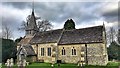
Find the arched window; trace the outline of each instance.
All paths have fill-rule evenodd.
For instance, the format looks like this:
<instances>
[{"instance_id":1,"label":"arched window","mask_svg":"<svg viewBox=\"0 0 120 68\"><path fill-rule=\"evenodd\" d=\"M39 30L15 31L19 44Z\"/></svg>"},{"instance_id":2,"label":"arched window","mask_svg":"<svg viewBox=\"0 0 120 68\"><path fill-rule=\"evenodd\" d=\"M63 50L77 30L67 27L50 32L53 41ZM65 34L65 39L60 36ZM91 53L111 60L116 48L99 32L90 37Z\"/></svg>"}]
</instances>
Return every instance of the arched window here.
<instances>
[{"instance_id":1,"label":"arched window","mask_svg":"<svg viewBox=\"0 0 120 68\"><path fill-rule=\"evenodd\" d=\"M73 46L72 51L72 55L76 55L76 50Z\"/></svg>"},{"instance_id":2,"label":"arched window","mask_svg":"<svg viewBox=\"0 0 120 68\"><path fill-rule=\"evenodd\" d=\"M73 56L73 52L74 52L72 48L72 54Z\"/></svg>"},{"instance_id":3,"label":"arched window","mask_svg":"<svg viewBox=\"0 0 120 68\"><path fill-rule=\"evenodd\" d=\"M74 54L72 55L76 55L76 49L74 49Z\"/></svg>"},{"instance_id":4,"label":"arched window","mask_svg":"<svg viewBox=\"0 0 120 68\"><path fill-rule=\"evenodd\" d=\"M62 50L62 55L65 55L65 51L64 46Z\"/></svg>"}]
</instances>

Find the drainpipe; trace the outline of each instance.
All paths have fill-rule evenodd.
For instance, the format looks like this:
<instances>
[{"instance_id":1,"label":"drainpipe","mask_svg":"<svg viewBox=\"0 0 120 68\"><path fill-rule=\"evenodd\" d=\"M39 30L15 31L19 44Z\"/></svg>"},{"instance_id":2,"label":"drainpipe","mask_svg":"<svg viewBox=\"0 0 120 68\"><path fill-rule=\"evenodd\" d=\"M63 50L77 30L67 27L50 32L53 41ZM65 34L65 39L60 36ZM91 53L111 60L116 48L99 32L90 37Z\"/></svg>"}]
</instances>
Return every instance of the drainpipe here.
<instances>
[{"instance_id":1,"label":"drainpipe","mask_svg":"<svg viewBox=\"0 0 120 68\"><path fill-rule=\"evenodd\" d=\"M36 52L37 56L36 59L38 62L38 43L36 46Z\"/></svg>"},{"instance_id":2,"label":"drainpipe","mask_svg":"<svg viewBox=\"0 0 120 68\"><path fill-rule=\"evenodd\" d=\"M85 50L86 54L85 52L86 56L85 55L86 58L86 64L88 65L87 53L87 44L85 44L85 48L86 52Z\"/></svg>"}]
</instances>

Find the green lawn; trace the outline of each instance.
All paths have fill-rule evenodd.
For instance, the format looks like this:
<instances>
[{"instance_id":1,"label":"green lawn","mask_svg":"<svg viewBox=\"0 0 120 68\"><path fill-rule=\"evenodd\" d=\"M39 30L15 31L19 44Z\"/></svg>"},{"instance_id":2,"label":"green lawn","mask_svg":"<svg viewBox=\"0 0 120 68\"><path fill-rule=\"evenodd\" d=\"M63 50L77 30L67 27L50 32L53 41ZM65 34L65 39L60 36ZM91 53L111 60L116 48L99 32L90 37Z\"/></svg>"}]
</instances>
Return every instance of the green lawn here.
<instances>
[{"instance_id":1,"label":"green lawn","mask_svg":"<svg viewBox=\"0 0 120 68\"><path fill-rule=\"evenodd\" d=\"M119 63L117 62L109 62L106 66L102 66L94 65L87 65L83 67L85 68L118 68L119 65L120 67L120 61ZM29 65L25 68L52 68L50 63L33 63ZM60 67L58 67L57 63L56 65L55 63L54 68L81 68L76 65L78 64L60 64ZM12 68L18 68L17 65L13 65L15 66ZM4 64L2 68L6 68L6 66Z\"/></svg>"}]
</instances>

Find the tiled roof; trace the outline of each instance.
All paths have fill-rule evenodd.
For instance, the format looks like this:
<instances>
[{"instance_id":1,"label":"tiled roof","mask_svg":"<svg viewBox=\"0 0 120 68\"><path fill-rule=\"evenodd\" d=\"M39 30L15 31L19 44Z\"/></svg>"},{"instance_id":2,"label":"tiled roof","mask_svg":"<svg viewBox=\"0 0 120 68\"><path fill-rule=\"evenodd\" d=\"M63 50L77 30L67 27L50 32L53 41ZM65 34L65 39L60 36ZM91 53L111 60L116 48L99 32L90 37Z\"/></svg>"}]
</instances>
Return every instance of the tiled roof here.
<instances>
[{"instance_id":1,"label":"tiled roof","mask_svg":"<svg viewBox=\"0 0 120 68\"><path fill-rule=\"evenodd\" d=\"M24 45L20 46L17 52L17 55L19 55L20 51L23 51L25 55L26 53L27 56L31 56L36 55L31 45L27 44L29 45Z\"/></svg>"},{"instance_id":2,"label":"tiled roof","mask_svg":"<svg viewBox=\"0 0 120 68\"><path fill-rule=\"evenodd\" d=\"M32 55L36 55L31 45L26 45L24 46L23 46L27 53L27 56Z\"/></svg>"},{"instance_id":3,"label":"tiled roof","mask_svg":"<svg viewBox=\"0 0 120 68\"><path fill-rule=\"evenodd\" d=\"M103 37L102 34L103 30L103 26L96 26L94 27L84 28L80 29L66 30L61 29L49 31L37 33L31 40L30 43L41 43L56 42L56 44L58 40L59 40L58 44L71 44L84 43L88 43L99 42L103 42L102 37ZM63 33L61 32L63 31ZM60 38L60 40L58 39Z\"/></svg>"},{"instance_id":4,"label":"tiled roof","mask_svg":"<svg viewBox=\"0 0 120 68\"><path fill-rule=\"evenodd\" d=\"M63 29L57 29L59 30L54 30L50 31L42 32L37 33L31 40L30 43L44 43L53 42L57 42L58 39L61 34L62 30Z\"/></svg>"},{"instance_id":5,"label":"tiled roof","mask_svg":"<svg viewBox=\"0 0 120 68\"><path fill-rule=\"evenodd\" d=\"M89 43L98 42L102 42L102 38L103 26L98 26L94 27L80 29L68 30L66 30L64 31L60 40L58 44L71 44L74 43L72 44L79 43Z\"/></svg>"},{"instance_id":6,"label":"tiled roof","mask_svg":"<svg viewBox=\"0 0 120 68\"><path fill-rule=\"evenodd\" d=\"M34 37L31 36L29 37L25 37L17 44L24 45L29 44L30 40Z\"/></svg>"}]
</instances>

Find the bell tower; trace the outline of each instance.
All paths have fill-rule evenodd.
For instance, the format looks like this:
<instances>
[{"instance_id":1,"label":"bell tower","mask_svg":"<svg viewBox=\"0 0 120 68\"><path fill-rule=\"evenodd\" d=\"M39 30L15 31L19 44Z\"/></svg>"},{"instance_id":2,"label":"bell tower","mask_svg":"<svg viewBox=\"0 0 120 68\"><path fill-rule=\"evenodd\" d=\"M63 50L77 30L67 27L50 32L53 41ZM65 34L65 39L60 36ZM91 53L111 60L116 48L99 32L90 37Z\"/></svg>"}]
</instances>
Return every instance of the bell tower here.
<instances>
[{"instance_id":1,"label":"bell tower","mask_svg":"<svg viewBox=\"0 0 120 68\"><path fill-rule=\"evenodd\" d=\"M34 36L33 35L39 31L36 23L36 18L34 12L34 3L33 1L32 7L32 11L31 15L28 16L27 25L26 30L25 28L26 33L26 37L28 35Z\"/></svg>"}]
</instances>

